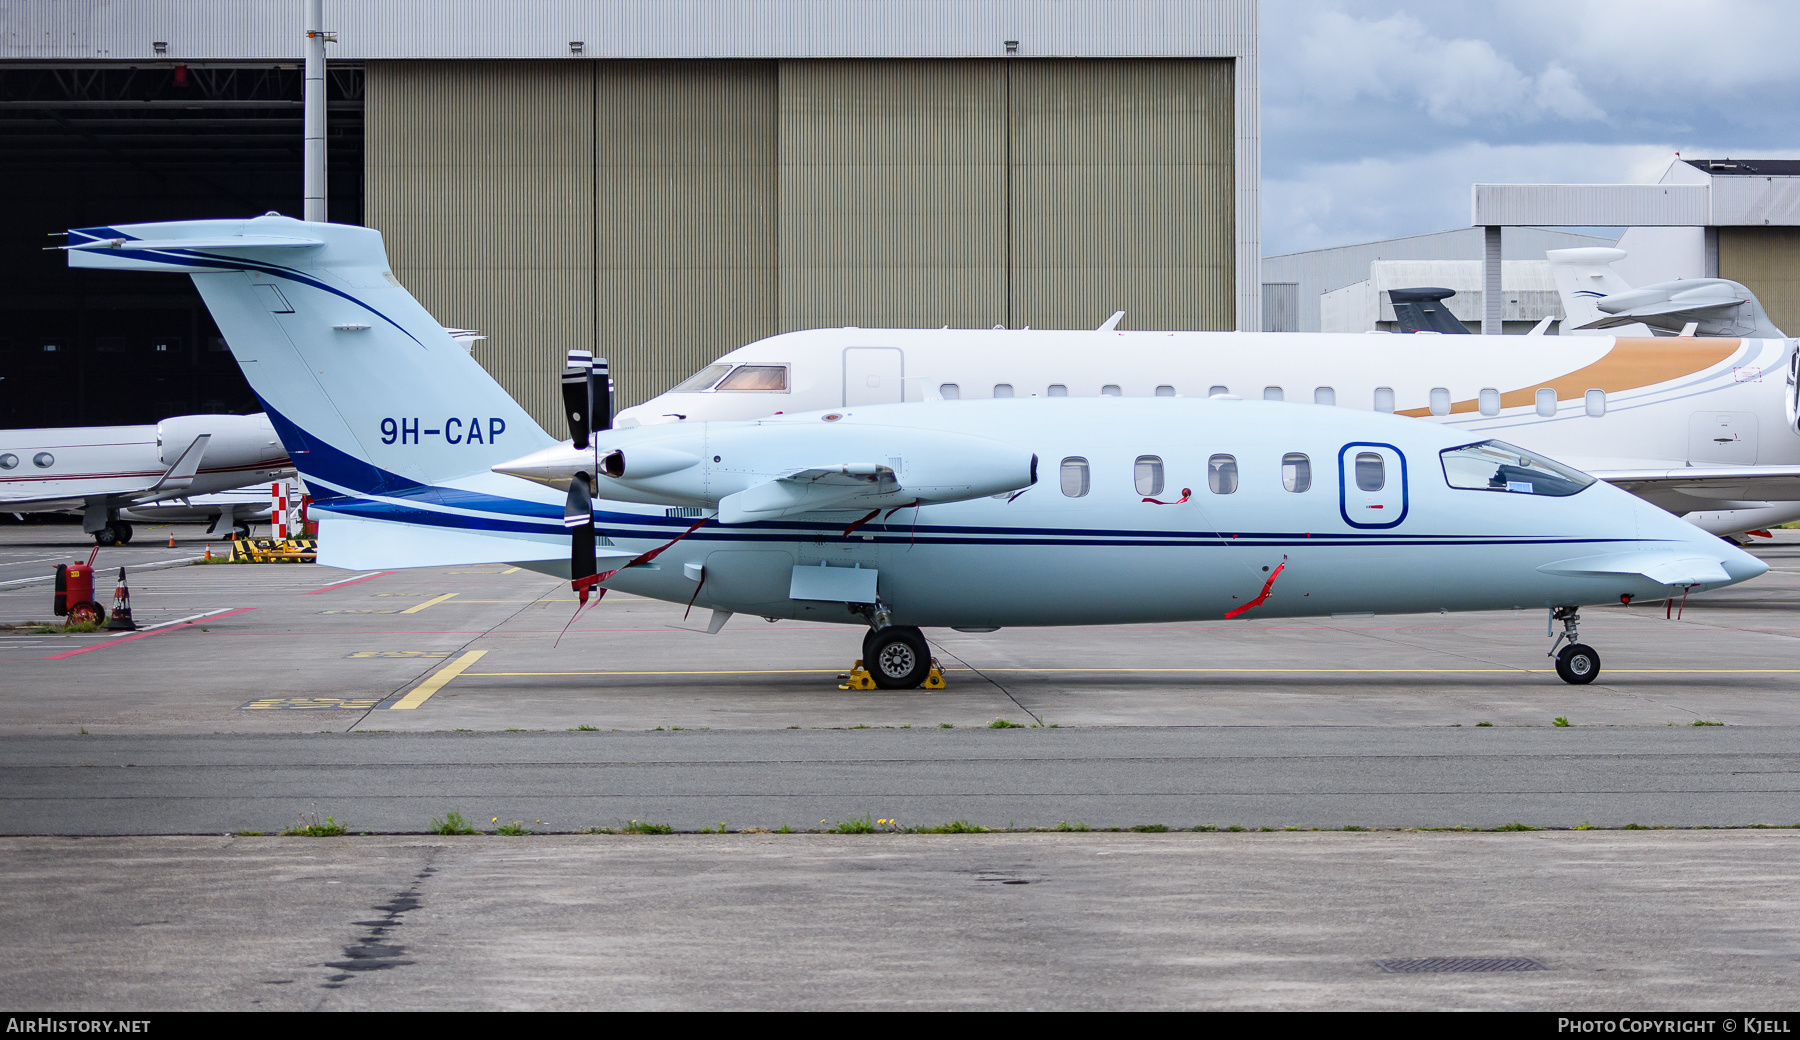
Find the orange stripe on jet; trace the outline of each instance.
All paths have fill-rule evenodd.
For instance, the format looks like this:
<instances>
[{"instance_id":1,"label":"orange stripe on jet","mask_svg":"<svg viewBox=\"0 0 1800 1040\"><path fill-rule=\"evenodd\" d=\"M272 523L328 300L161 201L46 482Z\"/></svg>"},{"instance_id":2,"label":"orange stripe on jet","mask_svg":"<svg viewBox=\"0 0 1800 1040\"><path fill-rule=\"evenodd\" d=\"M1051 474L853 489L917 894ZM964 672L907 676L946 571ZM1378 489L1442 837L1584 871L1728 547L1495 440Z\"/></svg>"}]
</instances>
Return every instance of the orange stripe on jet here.
<instances>
[{"instance_id":1,"label":"orange stripe on jet","mask_svg":"<svg viewBox=\"0 0 1800 1040\"><path fill-rule=\"evenodd\" d=\"M1701 372L1731 358L1741 348L1741 339L1617 337L1610 352L1589 365L1530 387L1506 391L1501 394L1501 408L1533 405L1538 388L1554 389L1559 401L1581 398L1589 388L1614 393L1645 387ZM1478 398L1453 402L1450 414L1478 411ZM1419 417L1431 415L1428 407L1403 410L1395 414Z\"/></svg>"}]
</instances>

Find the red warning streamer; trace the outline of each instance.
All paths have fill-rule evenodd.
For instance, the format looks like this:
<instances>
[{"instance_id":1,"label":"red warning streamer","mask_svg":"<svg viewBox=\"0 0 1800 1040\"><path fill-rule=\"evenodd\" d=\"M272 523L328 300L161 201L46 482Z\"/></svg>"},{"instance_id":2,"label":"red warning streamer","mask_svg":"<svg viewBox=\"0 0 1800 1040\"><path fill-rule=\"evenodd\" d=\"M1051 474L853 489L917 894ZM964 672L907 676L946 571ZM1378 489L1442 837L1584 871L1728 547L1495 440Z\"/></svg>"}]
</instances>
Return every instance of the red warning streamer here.
<instances>
[{"instance_id":1,"label":"red warning streamer","mask_svg":"<svg viewBox=\"0 0 1800 1040\"><path fill-rule=\"evenodd\" d=\"M621 566L612 570L572 581L571 586L579 594L581 603L586 603L588 591L625 569L647 563L653 560L663 552L701 527L712 518L706 517L697 521L681 534L667 542L632 559ZM605 594L605 588L597 588L596 601Z\"/></svg>"},{"instance_id":2,"label":"red warning streamer","mask_svg":"<svg viewBox=\"0 0 1800 1040\"><path fill-rule=\"evenodd\" d=\"M1192 493L1190 488L1183 488L1181 498L1174 502L1167 502L1151 497L1146 497L1141 500L1145 503L1163 505L1178 505L1188 502Z\"/></svg>"},{"instance_id":3,"label":"red warning streamer","mask_svg":"<svg viewBox=\"0 0 1800 1040\"><path fill-rule=\"evenodd\" d=\"M1223 618L1230 619L1240 615L1265 602L1269 596L1276 579L1285 568L1286 560L1284 555L1283 563L1277 565L1265 582L1259 595L1250 601L1225 613Z\"/></svg>"}]
</instances>

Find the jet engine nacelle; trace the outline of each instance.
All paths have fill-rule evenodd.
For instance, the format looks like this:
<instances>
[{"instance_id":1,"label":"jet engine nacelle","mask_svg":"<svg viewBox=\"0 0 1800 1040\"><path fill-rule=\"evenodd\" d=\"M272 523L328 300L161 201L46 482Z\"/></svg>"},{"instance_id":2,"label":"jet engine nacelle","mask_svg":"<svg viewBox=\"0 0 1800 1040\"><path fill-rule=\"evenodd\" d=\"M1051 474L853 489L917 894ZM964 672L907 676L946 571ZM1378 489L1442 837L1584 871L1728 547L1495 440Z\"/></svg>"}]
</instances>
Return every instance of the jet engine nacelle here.
<instances>
[{"instance_id":1,"label":"jet engine nacelle","mask_svg":"<svg viewBox=\"0 0 1800 1040\"><path fill-rule=\"evenodd\" d=\"M286 453L268 418L261 413L247 416L227 414L190 415L167 418L157 425L157 439L160 460L164 466L172 466L196 438L204 434L212 435L200 465L207 470L248 467L283 459Z\"/></svg>"},{"instance_id":2,"label":"jet engine nacelle","mask_svg":"<svg viewBox=\"0 0 1800 1040\"><path fill-rule=\"evenodd\" d=\"M931 430L871 425L837 425L835 413L830 419L798 417L754 423L695 423L611 431L591 450L580 450L567 443L497 466L494 470L566 490L577 473L591 473L594 499L718 509L720 522L733 523L776 518L820 510L873 509L963 501L1020 490L1037 482L1037 458L1033 453L983 438Z\"/></svg>"}]
</instances>

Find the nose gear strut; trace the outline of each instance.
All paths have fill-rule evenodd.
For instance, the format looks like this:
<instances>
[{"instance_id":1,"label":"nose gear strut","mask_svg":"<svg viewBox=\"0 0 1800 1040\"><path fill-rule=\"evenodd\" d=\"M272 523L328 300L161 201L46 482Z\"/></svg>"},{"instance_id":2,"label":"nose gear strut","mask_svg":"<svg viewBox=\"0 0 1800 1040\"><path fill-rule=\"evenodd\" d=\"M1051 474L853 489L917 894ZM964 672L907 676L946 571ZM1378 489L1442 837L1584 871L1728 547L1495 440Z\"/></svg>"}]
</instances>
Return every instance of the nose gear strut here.
<instances>
[{"instance_id":1,"label":"nose gear strut","mask_svg":"<svg viewBox=\"0 0 1800 1040\"><path fill-rule=\"evenodd\" d=\"M1593 648L1578 642L1579 606L1553 607L1547 623L1553 634L1555 621L1563 622L1563 631L1556 634L1548 653L1554 660L1557 674L1567 683L1580 685L1593 682L1600 672L1601 665L1599 656Z\"/></svg>"}]
</instances>

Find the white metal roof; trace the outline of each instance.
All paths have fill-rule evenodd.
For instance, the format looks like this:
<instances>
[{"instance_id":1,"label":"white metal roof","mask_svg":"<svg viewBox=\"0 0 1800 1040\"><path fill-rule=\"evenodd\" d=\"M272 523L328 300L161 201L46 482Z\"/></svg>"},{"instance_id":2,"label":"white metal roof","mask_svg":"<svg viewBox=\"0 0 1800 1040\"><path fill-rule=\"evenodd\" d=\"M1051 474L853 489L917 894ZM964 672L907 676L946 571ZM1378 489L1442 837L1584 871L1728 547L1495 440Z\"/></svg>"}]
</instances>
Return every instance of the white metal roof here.
<instances>
[{"instance_id":1,"label":"white metal roof","mask_svg":"<svg viewBox=\"0 0 1800 1040\"><path fill-rule=\"evenodd\" d=\"M660 0L325 0L325 21L337 38L330 57L343 60L414 58L723 58L1026 57L1247 57L1256 54L1257 0ZM295 0L0 0L0 60L276 60L302 57L304 3Z\"/></svg>"}]
</instances>

